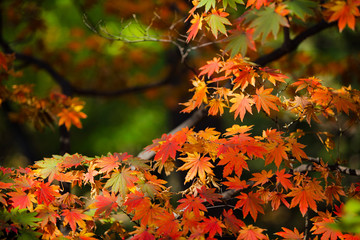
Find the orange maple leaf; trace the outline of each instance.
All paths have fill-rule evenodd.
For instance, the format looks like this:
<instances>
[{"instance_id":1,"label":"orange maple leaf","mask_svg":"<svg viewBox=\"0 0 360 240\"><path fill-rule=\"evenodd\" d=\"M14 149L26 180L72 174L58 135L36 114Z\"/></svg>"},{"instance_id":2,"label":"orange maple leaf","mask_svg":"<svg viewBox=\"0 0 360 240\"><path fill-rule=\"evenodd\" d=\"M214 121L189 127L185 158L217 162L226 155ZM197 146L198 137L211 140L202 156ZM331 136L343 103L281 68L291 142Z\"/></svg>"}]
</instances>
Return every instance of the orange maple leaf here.
<instances>
[{"instance_id":1,"label":"orange maple leaf","mask_svg":"<svg viewBox=\"0 0 360 240\"><path fill-rule=\"evenodd\" d=\"M43 203L46 205L48 205L55 200L55 198L59 196L60 195L59 190L59 186L51 185L50 186L50 182L45 183L43 182L39 182L38 186L36 187L36 191L33 193L37 196L37 200L39 204Z\"/></svg>"},{"instance_id":2,"label":"orange maple leaf","mask_svg":"<svg viewBox=\"0 0 360 240\"><path fill-rule=\"evenodd\" d=\"M279 168L280 165L283 159L288 160L288 156L286 152L287 151L289 150L287 146L284 144L271 143L269 146L270 146L269 152L265 159L265 165L267 165L274 161L276 166Z\"/></svg>"},{"instance_id":3,"label":"orange maple leaf","mask_svg":"<svg viewBox=\"0 0 360 240\"><path fill-rule=\"evenodd\" d=\"M257 217L258 212L263 213L264 215L264 211L262 207L261 206L264 202L259 198L259 194L257 193L249 192L249 194L243 193L240 194L242 195L235 197L239 199L239 200L235 206L235 208L242 208L244 218L250 213L255 222Z\"/></svg>"},{"instance_id":4,"label":"orange maple leaf","mask_svg":"<svg viewBox=\"0 0 360 240\"><path fill-rule=\"evenodd\" d=\"M143 202L148 204L137 205L139 206L135 209L135 213L132 219L132 221L140 220L141 221L141 225L148 225L152 224L164 213L164 209L159 206L159 205L151 203L150 202Z\"/></svg>"},{"instance_id":5,"label":"orange maple leaf","mask_svg":"<svg viewBox=\"0 0 360 240\"><path fill-rule=\"evenodd\" d=\"M237 116L239 116L242 122L246 112L246 111L252 114L252 110L251 106L254 104L254 100L249 97L250 96L245 96L241 93L242 94L234 94L234 97L229 101L235 104L231 105L230 112L234 112L235 111L234 118L235 120Z\"/></svg>"},{"instance_id":6,"label":"orange maple leaf","mask_svg":"<svg viewBox=\"0 0 360 240\"><path fill-rule=\"evenodd\" d=\"M137 191L133 192L135 193L129 193L127 196L127 198L124 204L128 208L125 210L129 213L136 209L137 206L142 205L146 205L150 204L150 202L149 198L144 196L144 193ZM143 203L146 201L148 203Z\"/></svg>"},{"instance_id":7,"label":"orange maple leaf","mask_svg":"<svg viewBox=\"0 0 360 240\"><path fill-rule=\"evenodd\" d=\"M180 147L178 143L174 137L170 134L169 135L163 134L163 135L159 142L159 144L156 148L152 149L158 152L156 154L153 160L158 161L160 158L163 165L169 157L173 159L175 159L176 153L179 149L180 151Z\"/></svg>"},{"instance_id":8,"label":"orange maple leaf","mask_svg":"<svg viewBox=\"0 0 360 240\"><path fill-rule=\"evenodd\" d=\"M214 72L218 73L221 66L221 63L220 58L218 58L214 57L213 60L209 61L206 62L208 63L200 68L201 72L200 71L199 76L206 75L207 73L208 78L210 78Z\"/></svg>"},{"instance_id":9,"label":"orange maple leaf","mask_svg":"<svg viewBox=\"0 0 360 240\"><path fill-rule=\"evenodd\" d=\"M228 182L222 182L224 185L229 187L229 189L231 189L240 190L248 187L248 186L245 180L240 180L240 178L236 176L234 178L232 177L227 177Z\"/></svg>"},{"instance_id":10,"label":"orange maple leaf","mask_svg":"<svg viewBox=\"0 0 360 240\"><path fill-rule=\"evenodd\" d=\"M355 28L355 16L360 16L360 10L359 12L358 6L360 6L360 1L358 0L347 0L345 1L334 1L324 4L324 6L331 15L328 21L331 22L338 20L338 28L341 33L347 24L353 31Z\"/></svg>"},{"instance_id":11,"label":"orange maple leaf","mask_svg":"<svg viewBox=\"0 0 360 240\"><path fill-rule=\"evenodd\" d=\"M260 228L252 225L247 225L249 226L243 226L241 230L239 231L239 235L237 238L237 240L253 240L268 239L268 237L262 233L265 229Z\"/></svg>"},{"instance_id":12,"label":"orange maple leaf","mask_svg":"<svg viewBox=\"0 0 360 240\"><path fill-rule=\"evenodd\" d=\"M206 186L202 186L198 191L199 195L208 202L212 205L214 205L213 201L218 202L220 202L222 197L222 195L217 193L215 193L216 188L207 188Z\"/></svg>"},{"instance_id":13,"label":"orange maple leaf","mask_svg":"<svg viewBox=\"0 0 360 240\"><path fill-rule=\"evenodd\" d=\"M12 204L11 204L14 208L17 207L20 209L28 208L31 212L33 209L33 203L35 203L37 202L33 193L28 193L19 189L16 189L16 191L7 193L7 195L11 196L10 201L12 201Z\"/></svg>"},{"instance_id":14,"label":"orange maple leaf","mask_svg":"<svg viewBox=\"0 0 360 240\"><path fill-rule=\"evenodd\" d=\"M253 95L253 98L255 102L258 112L260 112L261 108L269 115L270 115L270 108L276 111L279 111L277 106L275 105L278 104L280 102L278 96L277 98L276 96L271 94L272 90L273 92L273 88L264 89L264 87L263 85L260 89L256 89L256 95Z\"/></svg>"},{"instance_id":15,"label":"orange maple leaf","mask_svg":"<svg viewBox=\"0 0 360 240\"><path fill-rule=\"evenodd\" d=\"M273 175L272 170L270 170L267 172L266 170L262 170L261 173L254 173L251 175L255 176L249 179L251 181L255 181L254 185L252 186L256 186L261 184L261 186L269 181L270 179L274 174Z\"/></svg>"},{"instance_id":16,"label":"orange maple leaf","mask_svg":"<svg viewBox=\"0 0 360 240\"><path fill-rule=\"evenodd\" d=\"M300 240L304 238L304 234L302 233L300 234L298 230L295 227L293 232L292 230L282 227L283 232L279 232L275 233L277 235L285 239L286 240Z\"/></svg>"},{"instance_id":17,"label":"orange maple leaf","mask_svg":"<svg viewBox=\"0 0 360 240\"><path fill-rule=\"evenodd\" d=\"M271 202L272 209L273 211L277 210L280 206L281 201L287 208L290 208L290 205L285 198L286 196L286 194L284 194L281 192L271 192L270 195L269 199Z\"/></svg>"},{"instance_id":18,"label":"orange maple leaf","mask_svg":"<svg viewBox=\"0 0 360 240\"><path fill-rule=\"evenodd\" d=\"M321 201L324 197L320 194L316 194L318 193L317 189L314 188L313 184L306 183L305 186L301 186L294 188L293 188L291 192L286 195L289 197L294 197L291 202L290 208L291 207L292 208L298 205L299 205L300 211L302 213L303 217L307 211L309 207L315 211L316 213L317 211L317 206L316 201Z\"/></svg>"},{"instance_id":19,"label":"orange maple leaf","mask_svg":"<svg viewBox=\"0 0 360 240\"><path fill-rule=\"evenodd\" d=\"M213 175L214 175L212 169L214 166L208 161L212 158L201 156L199 153L195 152L194 154L188 153L188 157L184 158L178 158L185 162L186 163L179 168L178 167L178 171L181 170L183 171L188 170L187 174L185 178L185 183L193 179L198 175L200 179L204 184L205 182L206 174Z\"/></svg>"},{"instance_id":20,"label":"orange maple leaf","mask_svg":"<svg viewBox=\"0 0 360 240\"><path fill-rule=\"evenodd\" d=\"M86 118L87 116L85 113L77 111L73 109L71 109L64 108L61 112L56 115L60 118L59 121L59 126L65 124L67 130L70 130L72 124L76 126L78 128L82 128L82 124L80 120Z\"/></svg>"}]
</instances>

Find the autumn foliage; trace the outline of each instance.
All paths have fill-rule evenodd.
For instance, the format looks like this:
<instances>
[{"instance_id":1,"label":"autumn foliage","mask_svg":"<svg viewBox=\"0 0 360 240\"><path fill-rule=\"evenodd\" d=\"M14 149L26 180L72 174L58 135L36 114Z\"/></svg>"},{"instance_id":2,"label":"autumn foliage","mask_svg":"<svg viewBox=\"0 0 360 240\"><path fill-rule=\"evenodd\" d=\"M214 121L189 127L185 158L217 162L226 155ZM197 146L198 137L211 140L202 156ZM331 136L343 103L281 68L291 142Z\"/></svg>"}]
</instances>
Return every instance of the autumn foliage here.
<instances>
[{"instance_id":1,"label":"autumn foliage","mask_svg":"<svg viewBox=\"0 0 360 240\"><path fill-rule=\"evenodd\" d=\"M191 80L190 98L181 104L183 113L201 112L209 116L231 115L234 124L223 132L213 128L196 130L191 126L161 136L143 150L154 155L147 159L125 153L112 153L88 158L80 153L49 156L25 168L0 168L0 237L8 239L110 239L235 239L241 240L270 239L360 239L359 233L340 230L331 226L343 216L343 203L351 198L360 199L359 178L346 178L350 175L359 177L359 170L350 168L340 154L341 150L335 148L335 136L319 126L332 125L339 126L339 135L350 129L355 131L360 117L360 91L348 85L336 87L315 76L296 76L265 65L277 58L265 62L259 58L255 61L244 56L255 54L262 44L275 38L281 33L287 45L281 50L286 54L295 49L301 42L296 36L305 31L303 25L316 21L323 29L337 24L339 33L347 27L355 31L360 4L358 0L320 2L307 0L278 1L266 0L194 0L184 20L189 24L181 44L201 43L203 36L218 44L223 48L209 59L204 59ZM31 121L37 129L63 127L67 132L73 127L82 128L82 120L86 118L83 101L66 93L52 93L45 97L35 96L32 85L8 83L9 79L21 77L21 72L15 69L16 53L10 53L2 42L4 52L0 52L0 103L10 102L18 106L17 113L12 115L12 120ZM260 221L265 215L277 212L296 215L302 222L296 226L287 225L270 230ZM326 151L338 151L337 157L327 159L312 155L311 146L305 143L308 136L315 136ZM165 177L183 173L183 190L174 191ZM257 122L251 123L255 118L268 119L273 127L264 127ZM293 26L295 38L290 38L289 31ZM71 191L65 190L69 184Z\"/></svg>"}]
</instances>

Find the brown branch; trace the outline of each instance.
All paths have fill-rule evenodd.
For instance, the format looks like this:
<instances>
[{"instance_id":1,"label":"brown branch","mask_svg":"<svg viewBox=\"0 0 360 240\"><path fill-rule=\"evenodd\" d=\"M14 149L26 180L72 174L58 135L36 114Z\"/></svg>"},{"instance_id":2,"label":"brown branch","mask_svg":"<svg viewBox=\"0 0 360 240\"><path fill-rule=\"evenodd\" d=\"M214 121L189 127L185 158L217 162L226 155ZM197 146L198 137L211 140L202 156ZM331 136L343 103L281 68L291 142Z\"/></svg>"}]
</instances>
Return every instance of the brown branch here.
<instances>
[{"instance_id":1,"label":"brown branch","mask_svg":"<svg viewBox=\"0 0 360 240\"><path fill-rule=\"evenodd\" d=\"M260 57L253 62L259 65L263 66L282 57L283 56L293 51L305 40L309 37L314 35L328 28L336 25L336 22L328 23L323 20L322 21L315 25L305 30L299 34L293 39L290 39L289 35L287 27L283 30L285 31L284 36L284 42L281 47L278 48L268 54L265 55Z\"/></svg>"}]
</instances>

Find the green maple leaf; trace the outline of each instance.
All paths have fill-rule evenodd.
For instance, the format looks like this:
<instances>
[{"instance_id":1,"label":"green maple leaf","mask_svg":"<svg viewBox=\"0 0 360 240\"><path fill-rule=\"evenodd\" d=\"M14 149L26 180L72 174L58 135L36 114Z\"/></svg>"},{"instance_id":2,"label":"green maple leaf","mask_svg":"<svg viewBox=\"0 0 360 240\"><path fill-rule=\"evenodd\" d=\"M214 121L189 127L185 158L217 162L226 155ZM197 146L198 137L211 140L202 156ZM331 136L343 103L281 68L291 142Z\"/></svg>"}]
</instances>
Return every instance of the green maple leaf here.
<instances>
[{"instance_id":1,"label":"green maple leaf","mask_svg":"<svg viewBox=\"0 0 360 240\"><path fill-rule=\"evenodd\" d=\"M13 223L18 225L34 227L38 225L37 222L41 221L42 219L34 217L39 213L35 212L29 212L25 209L14 208L9 212L4 209L0 213L0 219L2 219L5 221L9 221L9 220Z\"/></svg>"},{"instance_id":2,"label":"green maple leaf","mask_svg":"<svg viewBox=\"0 0 360 240\"><path fill-rule=\"evenodd\" d=\"M205 19L210 27L212 34L217 38L218 31L226 35L226 29L225 24L227 25L231 25L230 21L225 17L218 14L209 14Z\"/></svg>"},{"instance_id":3,"label":"green maple leaf","mask_svg":"<svg viewBox=\"0 0 360 240\"><path fill-rule=\"evenodd\" d=\"M292 14L296 15L298 17L302 20L304 21L306 15L312 15L313 13L313 8L315 8L319 5L317 3L312 1L306 0L292 0L290 1L286 1L285 3Z\"/></svg>"},{"instance_id":4,"label":"green maple leaf","mask_svg":"<svg viewBox=\"0 0 360 240\"><path fill-rule=\"evenodd\" d=\"M231 50L231 52L230 56L233 57L237 54L240 53L241 53L242 56L245 56L248 46L247 42L247 38L245 34L237 34L230 37L229 38L229 42L224 50L227 51Z\"/></svg>"},{"instance_id":5,"label":"green maple leaf","mask_svg":"<svg viewBox=\"0 0 360 240\"><path fill-rule=\"evenodd\" d=\"M289 25L287 19L284 17L275 12L275 9L270 7L265 7L267 8L263 8L260 10L254 11L254 12L250 18L252 19L250 26L250 28L254 28L255 30L254 35L254 39L258 38L261 34L263 36L262 37L261 41L264 42L267 36L268 36L271 32L275 39L276 38L280 28L280 26L284 26L288 27Z\"/></svg>"},{"instance_id":6,"label":"green maple leaf","mask_svg":"<svg viewBox=\"0 0 360 240\"><path fill-rule=\"evenodd\" d=\"M197 6L197 8L199 8L203 6L205 6L205 12L208 12L212 6L213 9L214 7L215 9L216 1L217 0L201 0Z\"/></svg>"},{"instance_id":7,"label":"green maple leaf","mask_svg":"<svg viewBox=\"0 0 360 240\"><path fill-rule=\"evenodd\" d=\"M223 0L222 3L223 1L223 5L224 9L226 9L228 5L232 8L236 10L237 10L236 3L240 4L244 4L243 0Z\"/></svg>"},{"instance_id":8,"label":"green maple leaf","mask_svg":"<svg viewBox=\"0 0 360 240\"><path fill-rule=\"evenodd\" d=\"M17 239L18 240L37 240L41 238L41 233L33 231L34 230L28 229L21 229L20 231L19 229L19 233Z\"/></svg>"},{"instance_id":9,"label":"green maple leaf","mask_svg":"<svg viewBox=\"0 0 360 240\"><path fill-rule=\"evenodd\" d=\"M44 179L49 178L49 180L50 184L53 180L55 176L59 171L60 170L58 164L62 162L63 160L64 159L60 156L54 155L53 158L44 158L44 160L38 161L36 162L35 167L37 167L37 169L35 171Z\"/></svg>"}]
</instances>

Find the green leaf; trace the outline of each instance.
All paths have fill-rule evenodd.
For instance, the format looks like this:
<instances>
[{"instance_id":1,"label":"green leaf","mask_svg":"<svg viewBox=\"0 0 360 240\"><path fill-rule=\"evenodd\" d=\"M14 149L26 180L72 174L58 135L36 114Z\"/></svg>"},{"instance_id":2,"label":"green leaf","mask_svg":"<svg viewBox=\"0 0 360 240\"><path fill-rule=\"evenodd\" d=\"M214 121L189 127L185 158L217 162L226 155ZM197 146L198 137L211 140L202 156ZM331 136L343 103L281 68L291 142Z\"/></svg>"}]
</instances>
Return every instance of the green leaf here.
<instances>
[{"instance_id":1,"label":"green leaf","mask_svg":"<svg viewBox=\"0 0 360 240\"><path fill-rule=\"evenodd\" d=\"M226 35L226 29L225 24L227 25L231 25L230 21L225 17L223 17L217 14L209 14L205 19L210 27L212 34L217 38L218 31Z\"/></svg>"},{"instance_id":2,"label":"green leaf","mask_svg":"<svg viewBox=\"0 0 360 240\"><path fill-rule=\"evenodd\" d=\"M274 8L268 7L264 8L262 8L262 9L255 12L256 17L255 18L250 24L250 28L254 28L255 30L254 35L254 39L258 38L261 34L263 36L262 37L261 41L264 42L267 36L271 33L273 34L274 38L276 38L280 28L280 26L289 26L286 18L276 13Z\"/></svg>"},{"instance_id":3,"label":"green leaf","mask_svg":"<svg viewBox=\"0 0 360 240\"><path fill-rule=\"evenodd\" d=\"M224 9L226 9L228 5L232 8L236 10L237 10L236 3L240 4L244 4L243 0L223 0L222 3L223 1L223 5Z\"/></svg>"},{"instance_id":4,"label":"green leaf","mask_svg":"<svg viewBox=\"0 0 360 240\"><path fill-rule=\"evenodd\" d=\"M230 40L225 49L225 51L231 51L230 57L233 58L236 54L241 53L242 56L246 56L245 55L247 51L247 39L246 34L242 33L240 34L233 35L228 39Z\"/></svg>"},{"instance_id":5,"label":"green leaf","mask_svg":"<svg viewBox=\"0 0 360 240\"><path fill-rule=\"evenodd\" d=\"M315 8L319 5L316 2L308 0L289 0L291 1L286 1L285 4L286 4L288 9L290 10L291 14L293 14L300 18L300 19L304 21L306 15L313 15L313 8Z\"/></svg>"},{"instance_id":6,"label":"green leaf","mask_svg":"<svg viewBox=\"0 0 360 240\"><path fill-rule=\"evenodd\" d=\"M21 229L19 232L19 237L18 235L17 240L36 240L40 239L41 233L33 231L34 230L28 229Z\"/></svg>"},{"instance_id":7,"label":"green leaf","mask_svg":"<svg viewBox=\"0 0 360 240\"><path fill-rule=\"evenodd\" d=\"M213 9L214 7L215 9L216 1L216 0L201 0L197 6L197 8L199 8L205 5L205 12L208 12L212 6Z\"/></svg>"},{"instance_id":8,"label":"green leaf","mask_svg":"<svg viewBox=\"0 0 360 240\"><path fill-rule=\"evenodd\" d=\"M29 212L25 209L14 208L9 212L5 209L3 209L0 213L0 218L5 221L10 221L18 225L34 227L38 225L37 222L41 221L42 219L34 217L38 214L35 212Z\"/></svg>"}]
</instances>

